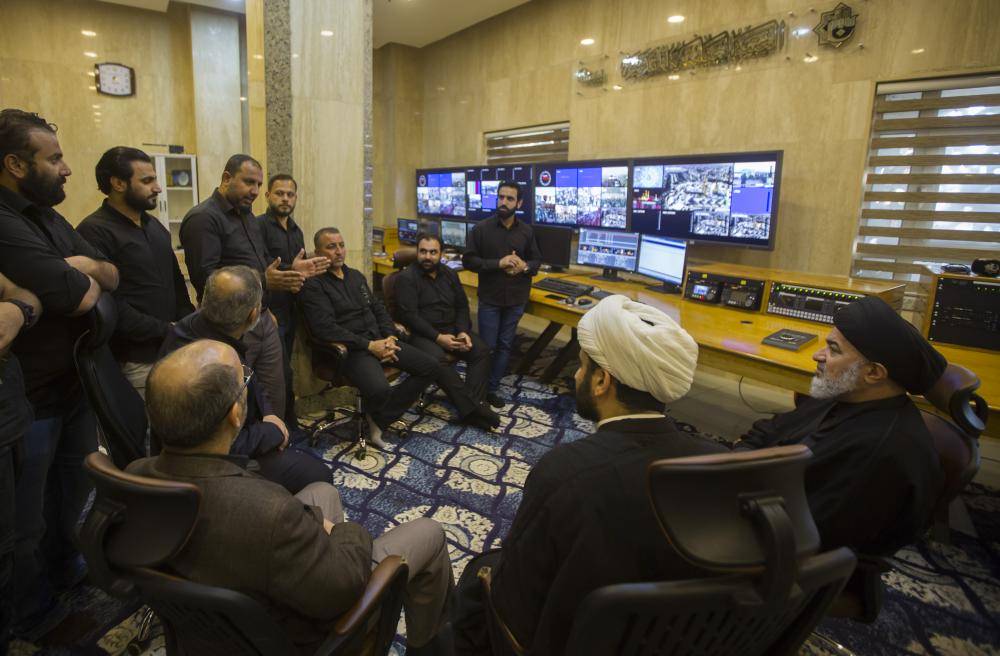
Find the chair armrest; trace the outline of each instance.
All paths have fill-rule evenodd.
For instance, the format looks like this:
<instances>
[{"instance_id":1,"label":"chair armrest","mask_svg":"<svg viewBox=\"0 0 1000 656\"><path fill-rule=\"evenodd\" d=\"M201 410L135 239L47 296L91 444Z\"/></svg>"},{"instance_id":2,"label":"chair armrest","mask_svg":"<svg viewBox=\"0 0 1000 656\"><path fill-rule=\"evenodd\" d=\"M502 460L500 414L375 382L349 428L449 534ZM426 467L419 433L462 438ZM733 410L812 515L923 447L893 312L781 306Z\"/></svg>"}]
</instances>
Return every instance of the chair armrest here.
<instances>
[{"instance_id":1,"label":"chair armrest","mask_svg":"<svg viewBox=\"0 0 1000 656\"><path fill-rule=\"evenodd\" d=\"M493 623L500 631L506 640L508 645L516 656L522 656L526 653L526 649L519 643L513 634L499 615L492 603L492 573L490 567L483 567L476 573L481 583L483 595L483 599L488 609L488 616L487 621Z\"/></svg>"},{"instance_id":2,"label":"chair armrest","mask_svg":"<svg viewBox=\"0 0 1000 656\"><path fill-rule=\"evenodd\" d=\"M378 610L380 603L398 576L407 576L408 568L400 556L391 555L382 560L373 571L362 595L354 605L338 619L334 627L334 632L339 635L347 635L361 628L371 614Z\"/></svg>"}]
</instances>

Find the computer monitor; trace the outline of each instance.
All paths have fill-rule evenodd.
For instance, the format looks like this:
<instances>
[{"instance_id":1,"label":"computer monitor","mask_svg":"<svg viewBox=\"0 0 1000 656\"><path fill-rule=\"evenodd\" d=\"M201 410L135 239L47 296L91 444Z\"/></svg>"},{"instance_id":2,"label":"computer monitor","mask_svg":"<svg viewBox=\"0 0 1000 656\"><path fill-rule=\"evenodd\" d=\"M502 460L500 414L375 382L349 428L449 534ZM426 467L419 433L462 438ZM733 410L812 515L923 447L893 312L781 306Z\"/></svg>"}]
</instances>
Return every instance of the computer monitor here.
<instances>
[{"instance_id":1,"label":"computer monitor","mask_svg":"<svg viewBox=\"0 0 1000 656\"><path fill-rule=\"evenodd\" d=\"M641 233L686 240L773 249L776 223L782 156L782 150L724 155L691 156L637 160L634 164L630 189L632 230Z\"/></svg>"},{"instance_id":2,"label":"computer monitor","mask_svg":"<svg viewBox=\"0 0 1000 656\"><path fill-rule=\"evenodd\" d=\"M520 189L521 207L516 212L517 219L530 222L533 216L532 189L532 165L514 165L512 166L486 167L470 167L465 170L468 208L467 215L469 219L479 220L491 216L496 212L498 187L501 181L512 181L517 183Z\"/></svg>"},{"instance_id":3,"label":"computer monitor","mask_svg":"<svg viewBox=\"0 0 1000 656\"><path fill-rule=\"evenodd\" d=\"M570 266L571 261L573 232L571 228L554 226L534 225L533 231L541 256L542 262L550 267L550 271L556 272Z\"/></svg>"},{"instance_id":4,"label":"computer monitor","mask_svg":"<svg viewBox=\"0 0 1000 656\"><path fill-rule=\"evenodd\" d=\"M686 241L678 240L652 235L641 235L639 255L636 272L640 274L661 281L659 285L650 285L650 289L666 293L679 293L684 279L686 255Z\"/></svg>"},{"instance_id":5,"label":"computer monitor","mask_svg":"<svg viewBox=\"0 0 1000 656\"><path fill-rule=\"evenodd\" d=\"M378 227L373 227L372 232L372 240L373 244L377 244L381 245L384 244L384 228Z\"/></svg>"},{"instance_id":6,"label":"computer monitor","mask_svg":"<svg viewBox=\"0 0 1000 656\"><path fill-rule=\"evenodd\" d=\"M535 165L534 188L535 223L622 230L628 230L627 196L629 176L628 160L608 160L585 162L569 162Z\"/></svg>"},{"instance_id":7,"label":"computer monitor","mask_svg":"<svg viewBox=\"0 0 1000 656\"><path fill-rule=\"evenodd\" d=\"M467 230L465 222L449 220L441 220L441 236L443 247L461 250L466 249L467 239Z\"/></svg>"},{"instance_id":8,"label":"computer monitor","mask_svg":"<svg viewBox=\"0 0 1000 656\"><path fill-rule=\"evenodd\" d=\"M465 169L423 169L416 172L417 211L419 215L462 217L466 216L466 192Z\"/></svg>"},{"instance_id":9,"label":"computer monitor","mask_svg":"<svg viewBox=\"0 0 1000 656\"><path fill-rule=\"evenodd\" d=\"M416 240L417 236L420 231L420 221L413 219L397 218L398 238L399 243L409 245L416 245Z\"/></svg>"},{"instance_id":10,"label":"computer monitor","mask_svg":"<svg viewBox=\"0 0 1000 656\"><path fill-rule=\"evenodd\" d=\"M603 267L603 273L592 277L599 280L622 281L616 271L624 271L635 272L639 245L639 234L632 233L581 228L579 238L577 253L577 264Z\"/></svg>"},{"instance_id":11,"label":"computer monitor","mask_svg":"<svg viewBox=\"0 0 1000 656\"><path fill-rule=\"evenodd\" d=\"M420 234L424 234L440 238L440 223L437 221L424 218L419 221L419 230Z\"/></svg>"}]
</instances>

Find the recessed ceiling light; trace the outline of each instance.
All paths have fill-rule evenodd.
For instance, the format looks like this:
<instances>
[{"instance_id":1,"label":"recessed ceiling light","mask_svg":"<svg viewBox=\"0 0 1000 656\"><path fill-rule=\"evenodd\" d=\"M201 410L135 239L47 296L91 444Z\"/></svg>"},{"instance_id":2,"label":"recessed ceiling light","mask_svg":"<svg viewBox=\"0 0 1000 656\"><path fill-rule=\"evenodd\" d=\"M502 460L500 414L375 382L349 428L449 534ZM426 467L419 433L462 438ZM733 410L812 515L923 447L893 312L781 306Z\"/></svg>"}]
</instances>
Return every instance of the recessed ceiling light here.
<instances>
[{"instance_id":1,"label":"recessed ceiling light","mask_svg":"<svg viewBox=\"0 0 1000 656\"><path fill-rule=\"evenodd\" d=\"M96 77L96 76L95 72L91 71L87 72L87 75L91 77Z\"/></svg>"},{"instance_id":2,"label":"recessed ceiling light","mask_svg":"<svg viewBox=\"0 0 1000 656\"><path fill-rule=\"evenodd\" d=\"M624 88L620 85L616 84L612 87L613 90L618 91L622 90Z\"/></svg>"},{"instance_id":3,"label":"recessed ceiling light","mask_svg":"<svg viewBox=\"0 0 1000 656\"><path fill-rule=\"evenodd\" d=\"M103 115L100 113L102 112L96 111L92 113L95 115L93 116L99 116Z\"/></svg>"},{"instance_id":4,"label":"recessed ceiling light","mask_svg":"<svg viewBox=\"0 0 1000 656\"><path fill-rule=\"evenodd\" d=\"M666 20L670 23L676 24L684 22L685 18L683 15L672 15Z\"/></svg>"},{"instance_id":5,"label":"recessed ceiling light","mask_svg":"<svg viewBox=\"0 0 1000 656\"><path fill-rule=\"evenodd\" d=\"M331 30L321 30L320 34L325 37L329 37L333 36L334 32Z\"/></svg>"},{"instance_id":6,"label":"recessed ceiling light","mask_svg":"<svg viewBox=\"0 0 1000 656\"><path fill-rule=\"evenodd\" d=\"M243 96L242 96L239 98L241 102L245 102L247 101L247 97Z\"/></svg>"},{"instance_id":7,"label":"recessed ceiling light","mask_svg":"<svg viewBox=\"0 0 1000 656\"><path fill-rule=\"evenodd\" d=\"M92 85L91 85L87 87L89 88L87 89L92 90L96 90L96 86Z\"/></svg>"},{"instance_id":8,"label":"recessed ceiling light","mask_svg":"<svg viewBox=\"0 0 1000 656\"><path fill-rule=\"evenodd\" d=\"M97 35L96 31L88 30L85 29L80 31L83 36L90 37L96 37Z\"/></svg>"},{"instance_id":9,"label":"recessed ceiling light","mask_svg":"<svg viewBox=\"0 0 1000 656\"><path fill-rule=\"evenodd\" d=\"M87 51L83 53L86 57L95 58L97 57L97 53L89 51Z\"/></svg>"},{"instance_id":10,"label":"recessed ceiling light","mask_svg":"<svg viewBox=\"0 0 1000 656\"><path fill-rule=\"evenodd\" d=\"M594 44L595 40L592 38L588 38L581 39L580 44L584 46L589 46Z\"/></svg>"},{"instance_id":11,"label":"recessed ceiling light","mask_svg":"<svg viewBox=\"0 0 1000 656\"><path fill-rule=\"evenodd\" d=\"M797 37L802 37L808 35L812 30L807 27L800 27L793 30L793 35Z\"/></svg>"},{"instance_id":12,"label":"recessed ceiling light","mask_svg":"<svg viewBox=\"0 0 1000 656\"><path fill-rule=\"evenodd\" d=\"M299 54L298 53L294 53L290 56L294 59L299 58Z\"/></svg>"},{"instance_id":13,"label":"recessed ceiling light","mask_svg":"<svg viewBox=\"0 0 1000 656\"><path fill-rule=\"evenodd\" d=\"M807 54L802 60L806 63L813 63L817 61L819 57L811 54Z\"/></svg>"},{"instance_id":14,"label":"recessed ceiling light","mask_svg":"<svg viewBox=\"0 0 1000 656\"><path fill-rule=\"evenodd\" d=\"M677 80L681 77L677 74L672 74L668 76L668 79L673 80Z\"/></svg>"},{"instance_id":15,"label":"recessed ceiling light","mask_svg":"<svg viewBox=\"0 0 1000 656\"><path fill-rule=\"evenodd\" d=\"M98 104L93 104L92 107L94 109L100 109L100 105Z\"/></svg>"},{"instance_id":16,"label":"recessed ceiling light","mask_svg":"<svg viewBox=\"0 0 1000 656\"><path fill-rule=\"evenodd\" d=\"M925 52L925 48L917 48L919 49L915 49L911 50L911 54L921 54Z\"/></svg>"},{"instance_id":17,"label":"recessed ceiling light","mask_svg":"<svg viewBox=\"0 0 1000 656\"><path fill-rule=\"evenodd\" d=\"M254 53L253 58L257 60L261 60L264 58L263 55L259 54L255 54Z\"/></svg>"}]
</instances>

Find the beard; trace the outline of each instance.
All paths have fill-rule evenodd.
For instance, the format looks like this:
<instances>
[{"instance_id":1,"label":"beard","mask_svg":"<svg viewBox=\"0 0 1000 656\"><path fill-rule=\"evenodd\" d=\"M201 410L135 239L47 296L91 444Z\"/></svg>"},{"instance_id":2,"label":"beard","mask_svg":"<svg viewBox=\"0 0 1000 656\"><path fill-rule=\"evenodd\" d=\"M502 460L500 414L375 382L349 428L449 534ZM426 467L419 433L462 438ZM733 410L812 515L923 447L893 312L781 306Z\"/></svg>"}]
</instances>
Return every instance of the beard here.
<instances>
[{"instance_id":1,"label":"beard","mask_svg":"<svg viewBox=\"0 0 1000 656\"><path fill-rule=\"evenodd\" d=\"M589 389L590 376L589 375L582 385L575 385L575 389L576 411L579 416L590 421L595 421L599 420L596 404L592 395Z\"/></svg>"},{"instance_id":2,"label":"beard","mask_svg":"<svg viewBox=\"0 0 1000 656\"><path fill-rule=\"evenodd\" d=\"M33 162L29 167L28 177L18 183L19 193L35 204L46 207L53 207L65 200L66 194L63 187L67 178L57 175L50 177L46 177L40 174Z\"/></svg>"},{"instance_id":3,"label":"beard","mask_svg":"<svg viewBox=\"0 0 1000 656\"><path fill-rule=\"evenodd\" d=\"M817 374L812 378L809 395L817 399L832 399L855 390L859 386L863 373L863 369L866 363L859 361L849 367L836 378Z\"/></svg>"},{"instance_id":4,"label":"beard","mask_svg":"<svg viewBox=\"0 0 1000 656\"><path fill-rule=\"evenodd\" d=\"M154 209L157 204L157 194L150 196L144 196L136 192L130 187L129 187L124 196L124 202L132 209L140 212Z\"/></svg>"},{"instance_id":5,"label":"beard","mask_svg":"<svg viewBox=\"0 0 1000 656\"><path fill-rule=\"evenodd\" d=\"M438 267L438 263L431 260L419 260L419 266L425 271L432 271Z\"/></svg>"},{"instance_id":6,"label":"beard","mask_svg":"<svg viewBox=\"0 0 1000 656\"><path fill-rule=\"evenodd\" d=\"M290 206L286 205L269 205L272 214L276 216L281 218L285 218L289 216L293 213L294 208Z\"/></svg>"},{"instance_id":7,"label":"beard","mask_svg":"<svg viewBox=\"0 0 1000 656\"><path fill-rule=\"evenodd\" d=\"M516 210L511 209L503 206L498 206L497 210L497 214L499 217L504 219L508 218L514 214Z\"/></svg>"}]
</instances>

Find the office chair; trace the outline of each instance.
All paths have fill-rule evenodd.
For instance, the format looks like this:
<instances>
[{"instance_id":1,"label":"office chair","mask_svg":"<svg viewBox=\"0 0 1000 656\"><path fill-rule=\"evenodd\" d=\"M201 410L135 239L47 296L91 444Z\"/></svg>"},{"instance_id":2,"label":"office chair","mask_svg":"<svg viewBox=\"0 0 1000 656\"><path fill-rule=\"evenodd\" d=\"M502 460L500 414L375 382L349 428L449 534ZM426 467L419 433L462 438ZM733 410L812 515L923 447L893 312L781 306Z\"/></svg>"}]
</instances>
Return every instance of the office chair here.
<instances>
[{"instance_id":1,"label":"office chair","mask_svg":"<svg viewBox=\"0 0 1000 656\"><path fill-rule=\"evenodd\" d=\"M85 393L96 416L101 441L118 467L123 468L133 461L147 454L146 442L148 425L143 400L121 372L120 366L110 351L108 343L114 332L117 320L117 305L110 293L102 293L96 304L87 314L88 327L77 339L74 346L74 361Z\"/></svg>"},{"instance_id":2,"label":"office chair","mask_svg":"<svg viewBox=\"0 0 1000 656\"><path fill-rule=\"evenodd\" d=\"M185 547L197 522L202 493L196 485L141 477L121 471L103 454L93 452L85 459L85 468L96 489L95 501L80 531L81 547L98 586L118 597L134 597L148 606L162 619L168 654L186 655L215 653L275 656L298 653L291 639L256 600L247 595L231 590L192 582L169 572L169 561ZM356 653L361 645L372 646L371 654L386 655L395 635L409 569L399 556L389 556L378 564L358 602L337 620L330 634L315 653L329 656Z\"/></svg>"},{"instance_id":3,"label":"office chair","mask_svg":"<svg viewBox=\"0 0 1000 656\"><path fill-rule=\"evenodd\" d=\"M634 656L705 654L752 656L760 654L779 656L795 654L851 574L855 564L854 554L846 547L820 553L819 535L807 505L802 476L811 453L807 447L799 445L752 451L654 461L648 468L648 494L666 539L662 548L674 550L678 557L711 573L710 577L677 581L657 581L615 584L592 590L577 609L565 653L577 656L619 654ZM524 654L525 647L518 645L491 603L489 568L481 570L493 653Z\"/></svg>"}]
</instances>

